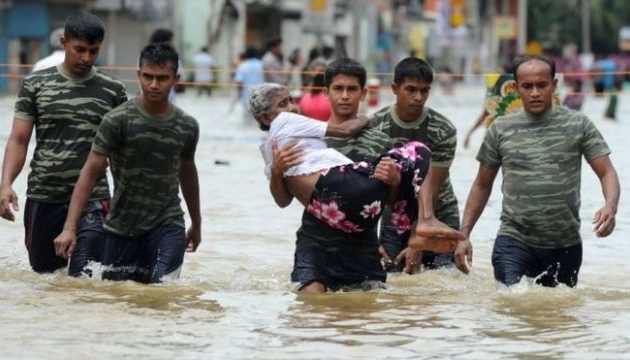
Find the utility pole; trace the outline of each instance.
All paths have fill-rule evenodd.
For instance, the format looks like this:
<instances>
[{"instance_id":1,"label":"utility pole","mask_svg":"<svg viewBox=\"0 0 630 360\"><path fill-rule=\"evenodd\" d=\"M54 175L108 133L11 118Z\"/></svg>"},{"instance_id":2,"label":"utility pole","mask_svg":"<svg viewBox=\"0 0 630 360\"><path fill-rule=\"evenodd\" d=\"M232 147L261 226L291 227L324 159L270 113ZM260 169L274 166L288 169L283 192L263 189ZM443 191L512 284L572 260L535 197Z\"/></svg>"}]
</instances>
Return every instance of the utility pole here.
<instances>
[{"instance_id":1,"label":"utility pole","mask_svg":"<svg viewBox=\"0 0 630 360\"><path fill-rule=\"evenodd\" d=\"M527 33L528 11L527 0L518 0L518 33L517 48L518 53L524 54L526 49L527 41Z\"/></svg>"},{"instance_id":2,"label":"utility pole","mask_svg":"<svg viewBox=\"0 0 630 360\"><path fill-rule=\"evenodd\" d=\"M591 53L591 43L590 22L590 13L589 9L590 1L588 0L581 0L581 14L582 36L582 53Z\"/></svg>"}]
</instances>

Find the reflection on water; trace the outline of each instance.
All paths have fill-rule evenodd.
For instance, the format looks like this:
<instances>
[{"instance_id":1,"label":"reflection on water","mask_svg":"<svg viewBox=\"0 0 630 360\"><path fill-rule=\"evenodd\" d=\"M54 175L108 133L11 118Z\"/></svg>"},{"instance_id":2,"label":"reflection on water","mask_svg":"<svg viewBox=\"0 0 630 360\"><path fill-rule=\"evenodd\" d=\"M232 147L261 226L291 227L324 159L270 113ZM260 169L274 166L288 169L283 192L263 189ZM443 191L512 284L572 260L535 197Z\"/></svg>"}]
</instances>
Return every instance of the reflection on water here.
<instances>
[{"instance_id":1,"label":"reflection on water","mask_svg":"<svg viewBox=\"0 0 630 360\"><path fill-rule=\"evenodd\" d=\"M578 288L547 289L524 282L503 292L496 289L489 257L498 223L501 204L498 184L473 235L475 250L472 275L466 276L451 268L414 275L394 274L389 277L387 289L368 292L352 292L306 296L293 294L289 276L292 266L295 234L302 211L298 203L279 210L268 193L257 144L262 134L254 127L242 129L239 114L217 117L208 114L225 114L230 99L210 99L207 105L183 96L180 104L203 124L197 159L201 182L203 241L197 253L187 254L180 281L156 285L69 278L62 271L42 276L30 271L23 243L21 219L14 223L0 222L0 344L5 358L68 358L68 354L92 358L110 358L119 356L166 358L347 359L351 357L420 359L427 358L497 359L510 358L624 358L630 351L630 333L626 330L630 317L630 266L623 251L630 226L623 200L620 205L617 232L607 240L594 238L588 221L602 202L597 179L585 165L582 196L584 258ZM601 121L605 99L589 99L587 107L612 147L624 194L630 169L630 156L623 155L629 124ZM462 135L478 112L481 93L472 92L456 106L440 97L431 98L435 107L454 121ZM458 150L451 177L462 207L477 166L474 150ZM10 128L12 99L0 99L0 137L2 149ZM15 190L23 198L27 179L24 172L15 183ZM471 141L477 147L483 135L480 131ZM215 160L227 161L229 165L215 165ZM630 106L622 101L621 108Z\"/></svg>"}]
</instances>

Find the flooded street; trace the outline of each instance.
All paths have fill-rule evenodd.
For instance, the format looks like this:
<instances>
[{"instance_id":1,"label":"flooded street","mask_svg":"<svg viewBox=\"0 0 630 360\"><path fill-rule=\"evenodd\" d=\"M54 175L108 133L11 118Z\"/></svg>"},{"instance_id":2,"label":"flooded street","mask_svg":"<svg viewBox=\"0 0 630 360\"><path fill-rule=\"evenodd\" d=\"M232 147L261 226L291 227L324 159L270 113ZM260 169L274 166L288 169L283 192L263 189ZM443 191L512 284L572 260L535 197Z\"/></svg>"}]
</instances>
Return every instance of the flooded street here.
<instances>
[{"instance_id":1,"label":"flooded street","mask_svg":"<svg viewBox=\"0 0 630 360\"><path fill-rule=\"evenodd\" d=\"M619 173L622 193L615 232L606 239L595 238L590 219L603 203L599 181L585 162L583 166L581 215L584 257L577 289L549 289L522 283L504 292L496 290L489 258L501 211L500 177L482 217L473 232L474 256L473 273L468 277L453 269L424 272L414 276L395 274L388 277L388 290L303 296L293 293L289 277L292 267L295 235L303 208L296 202L284 210L277 207L270 196L258 146L264 134L252 124L243 125L240 107L229 113L231 97L200 98L192 91L178 98L178 105L200 121L201 135L196 158L200 176L203 225L202 242L197 252L186 256L181 278L173 283L155 285L68 278L63 271L42 276L31 272L23 239L22 211L14 224L0 219L0 358L110 358L124 356L135 358L291 359L406 358L492 359L513 358L630 358L630 282L627 246L630 235L630 210L625 199L630 190L630 150L622 150L630 137L630 96L621 95L617 122L603 120L606 98L587 98L584 109L602 133L613 151L611 158ZM435 88L428 104L455 122L460 142L450 176L462 209L477 169L476 150L484 137L481 128L473 137L470 150L462 148L463 136L481 111L483 88L462 86L453 97L445 97ZM13 116L13 97L0 98L0 148L4 151ZM28 164L13 185L24 206ZM381 106L392 98L384 95Z\"/></svg>"}]
</instances>

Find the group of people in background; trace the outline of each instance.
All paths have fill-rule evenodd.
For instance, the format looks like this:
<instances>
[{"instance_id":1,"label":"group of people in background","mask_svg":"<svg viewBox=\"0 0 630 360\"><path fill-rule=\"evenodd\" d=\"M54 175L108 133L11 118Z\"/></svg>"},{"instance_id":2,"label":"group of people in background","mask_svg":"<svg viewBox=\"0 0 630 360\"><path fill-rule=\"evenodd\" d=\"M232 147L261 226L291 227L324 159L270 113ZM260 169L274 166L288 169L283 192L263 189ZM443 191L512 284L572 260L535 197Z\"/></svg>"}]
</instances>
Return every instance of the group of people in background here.
<instances>
[{"instance_id":1,"label":"group of people in background","mask_svg":"<svg viewBox=\"0 0 630 360\"><path fill-rule=\"evenodd\" d=\"M324 82L323 75L325 68L333 59L334 49L329 46L315 47L310 51L307 60L303 60L300 49L294 49L285 61L282 39L277 36L267 41L264 53L261 58L258 50L254 47L249 47L241 54L241 58L235 69L234 80L238 90L238 96L245 112L244 121L250 122L251 118L247 110L247 100L251 88L262 83L276 83L289 87L292 97L300 100L298 105L302 112L314 118L326 121L330 115L330 104L327 97L323 95Z\"/></svg>"},{"instance_id":2,"label":"group of people in background","mask_svg":"<svg viewBox=\"0 0 630 360\"><path fill-rule=\"evenodd\" d=\"M426 104L432 90L434 71L428 61L410 56L396 63L391 89L396 100L368 117L359 117L359 106L366 96L367 71L360 63L350 58L327 59L311 53L303 81L310 88L299 107L292 102L280 39L272 39L262 60L254 49L247 49L235 74L240 99L251 117L268 135L261 147L270 193L278 206L287 207L295 197L304 207L297 238L291 279L300 293L382 288L390 271L416 273L421 270L452 266L469 274L473 255L472 231L489 199L497 173L503 171L503 209L492 255L495 280L506 287L528 277L545 286L576 286L582 259L579 213L581 162L584 157L600 180L604 201L593 217L595 235L604 237L613 233L620 192L618 176L609 157L610 149L590 119L581 113L553 103L557 85L555 61L543 56L517 57L506 71L511 77L498 86L521 103L517 110L481 114L492 118L477 157L479 168L461 215L450 179L457 145L457 129L447 117ZM13 125L4 156L0 189L0 216L13 222L20 203L12 185L24 166L33 130L36 138L24 207L25 242L32 270L43 273L67 267L71 276L93 276L92 263L103 263L102 278L153 283L179 277L186 250L195 252L201 241L201 217L195 152L200 133L198 121L174 105L173 90L181 74L181 63L167 32L157 33L139 55L137 75L142 92L129 100L123 83L93 66L106 33L100 18L83 11L68 18L60 42L65 54L62 62L31 73L23 79L15 106ZM187 231L179 196L180 189L186 204L191 224ZM200 69L213 64L204 51L199 56ZM109 166L115 186L111 197L106 173ZM299 54L292 54L294 66L299 66Z\"/></svg>"}]
</instances>

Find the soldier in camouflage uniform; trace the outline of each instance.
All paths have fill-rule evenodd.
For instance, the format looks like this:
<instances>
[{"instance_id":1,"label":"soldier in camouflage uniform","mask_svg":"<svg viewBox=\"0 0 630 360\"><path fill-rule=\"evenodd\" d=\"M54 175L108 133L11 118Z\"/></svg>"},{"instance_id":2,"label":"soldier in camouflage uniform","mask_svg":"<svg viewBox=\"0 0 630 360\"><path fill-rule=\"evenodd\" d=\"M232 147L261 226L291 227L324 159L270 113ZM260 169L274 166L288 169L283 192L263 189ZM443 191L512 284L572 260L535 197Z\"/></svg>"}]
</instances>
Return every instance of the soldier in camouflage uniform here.
<instances>
[{"instance_id":1,"label":"soldier in camouflage uniform","mask_svg":"<svg viewBox=\"0 0 630 360\"><path fill-rule=\"evenodd\" d=\"M369 289L382 287L386 279L386 274L380 261L377 227L370 228L361 233L348 233L333 229L306 211L302 215L302 226L298 229L292 281L298 283L299 291L312 292L322 292L328 290L351 289ZM326 90L331 102L332 114L329 124L340 124L357 116L359 105L365 96L366 70L357 62L350 59L338 59L329 64L325 72ZM391 139L381 131L371 128L361 130L354 138L337 138L329 137L325 139L328 146L337 150L355 162L375 162L392 147ZM274 148L273 156L270 189L277 204L282 207L288 206L293 198L281 176L290 167L300 163L300 151L298 147ZM400 174L393 160L385 157L377 164L380 180L391 186L398 186L400 182ZM417 246L428 247L441 246L440 241L431 242L426 239L417 239Z\"/></svg>"},{"instance_id":2,"label":"soldier in camouflage uniform","mask_svg":"<svg viewBox=\"0 0 630 360\"><path fill-rule=\"evenodd\" d=\"M495 279L504 287L520 282L523 276L536 277L536 282L545 286L556 286L559 282L572 287L577 284L582 257L579 210L580 202L581 162L584 157L600 180L605 201L603 207L596 211L593 219L595 234L599 237L609 236L614 229L620 189L618 177L609 157L610 150L600 133L584 114L552 105L552 96L556 86L554 61L544 56L516 58L513 69L519 95L523 102L523 111L498 118L490 127L477 156L480 166L465 207L462 230L466 237L465 246L457 248L456 257L472 254L469 236L489 198L494 180L500 167L503 175L503 201L500 227L495 242L492 257Z\"/></svg>"},{"instance_id":3,"label":"soldier in camouflage uniform","mask_svg":"<svg viewBox=\"0 0 630 360\"><path fill-rule=\"evenodd\" d=\"M14 221L13 211L18 211L18 199L12 188L13 182L22 169L33 129L36 133L36 145L30 165L31 171L28 178L27 199L24 212L25 242L28 251L30 265L35 272L52 272L67 265L67 260L55 255L53 243L54 236L62 230L72 192L80 171L88 155L92 140L104 114L126 101L126 91L123 84L94 67L104 36L104 28L99 18L86 13L79 13L68 18L61 41L65 52L65 59L62 64L34 72L26 77L22 82L15 107L15 116L12 130L5 153L0 194L0 213L3 218ZM102 250L102 220L108 208L110 196L105 172L99 174L77 228L68 229L77 232L78 243L72 254L68 270L70 275L77 276L83 272L90 273L85 267L89 261L100 261Z\"/></svg>"},{"instance_id":4,"label":"soldier in camouflage uniform","mask_svg":"<svg viewBox=\"0 0 630 360\"><path fill-rule=\"evenodd\" d=\"M424 60L413 57L409 57L400 61L395 68L392 89L396 97L396 103L380 110L371 116L373 127L384 132L391 137L395 147L412 140L422 141L431 149L431 164L428 176L421 189L422 215L426 223L442 223L459 230L460 221L457 201L449 177L449 170L455 155L457 137L455 126L446 117L425 105L430 93L433 76L433 68ZM421 263L428 269L453 264L452 253L438 254L428 251L420 252L407 246L410 232L400 232L394 224L398 218L391 210L383 214L380 236L381 253L386 263L395 258L393 266L389 268L393 271L417 272Z\"/></svg>"},{"instance_id":5,"label":"soldier in camouflage uniform","mask_svg":"<svg viewBox=\"0 0 630 360\"><path fill-rule=\"evenodd\" d=\"M108 266L102 278L114 280L133 280L146 283L160 282L168 278L175 278L179 275L186 247L194 252L201 241L198 179L194 156L199 134L198 121L168 102L169 91L177 80L178 54L167 44L160 43L146 46L140 56L138 75L143 94L106 114L96 136L90 153L73 194L66 222L67 227L74 227L85 204L97 176L105 170L109 160L115 185L112 207L105 220L106 239L103 264ZM55 240L55 247L59 256L68 256L75 242L75 232L65 230ZM180 185L191 219L191 226L185 234L185 223L178 193Z\"/></svg>"}]
</instances>

